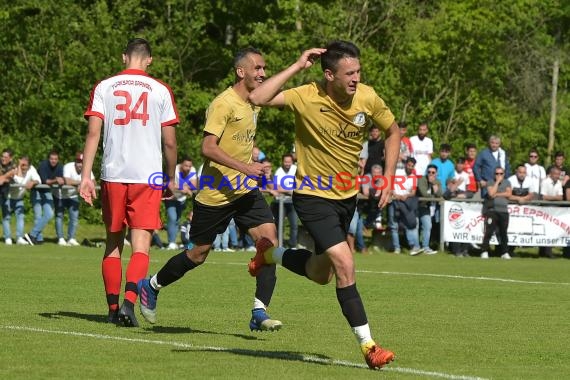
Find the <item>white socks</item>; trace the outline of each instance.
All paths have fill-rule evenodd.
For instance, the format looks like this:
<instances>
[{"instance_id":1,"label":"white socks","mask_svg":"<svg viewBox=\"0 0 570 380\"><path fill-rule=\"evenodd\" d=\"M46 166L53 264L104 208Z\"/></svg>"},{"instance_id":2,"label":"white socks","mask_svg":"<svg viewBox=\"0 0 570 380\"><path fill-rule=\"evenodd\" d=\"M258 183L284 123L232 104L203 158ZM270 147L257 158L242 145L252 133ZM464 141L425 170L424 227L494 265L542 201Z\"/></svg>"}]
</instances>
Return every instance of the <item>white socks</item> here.
<instances>
[{"instance_id":1,"label":"white socks","mask_svg":"<svg viewBox=\"0 0 570 380\"><path fill-rule=\"evenodd\" d=\"M158 291L159 290L160 290L162 286L157 282L157 276L156 274L151 277L150 282L151 287Z\"/></svg>"},{"instance_id":2,"label":"white socks","mask_svg":"<svg viewBox=\"0 0 570 380\"><path fill-rule=\"evenodd\" d=\"M256 298L254 298L253 309L266 309L266 305L263 302Z\"/></svg>"},{"instance_id":3,"label":"white socks","mask_svg":"<svg viewBox=\"0 0 570 380\"><path fill-rule=\"evenodd\" d=\"M359 344L362 346L372 341L373 341L371 335L369 324L365 324L365 325L354 327L351 328Z\"/></svg>"}]
</instances>

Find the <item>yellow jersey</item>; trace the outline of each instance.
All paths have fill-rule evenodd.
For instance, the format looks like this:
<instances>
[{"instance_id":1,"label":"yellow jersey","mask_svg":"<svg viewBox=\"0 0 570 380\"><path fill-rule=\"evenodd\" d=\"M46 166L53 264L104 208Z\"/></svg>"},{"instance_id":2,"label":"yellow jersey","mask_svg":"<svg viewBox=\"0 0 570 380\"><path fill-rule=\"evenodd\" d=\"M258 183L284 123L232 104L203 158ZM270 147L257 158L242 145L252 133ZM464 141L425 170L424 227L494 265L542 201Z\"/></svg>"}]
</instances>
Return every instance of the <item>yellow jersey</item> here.
<instances>
[{"instance_id":1,"label":"yellow jersey","mask_svg":"<svg viewBox=\"0 0 570 380\"><path fill-rule=\"evenodd\" d=\"M226 153L237 160L247 163L251 163L256 130L257 118L260 108L245 101L230 87L216 97L209 106L206 112L205 132L215 135L219 138L219 147ZM203 204L211 206L220 206L231 202L257 187L256 179L247 178L245 174L228 167L206 159L199 180L198 193L195 199Z\"/></svg>"},{"instance_id":2,"label":"yellow jersey","mask_svg":"<svg viewBox=\"0 0 570 380\"><path fill-rule=\"evenodd\" d=\"M393 114L372 87L359 83L350 104L342 108L330 98L320 84L313 82L312 83L283 91L286 106L295 113L295 144L297 159L296 184L294 192L301 194L313 195L331 199L345 199L356 195L358 191L354 178L358 173L358 161L365 137L371 125L375 124L382 130L387 131L395 120ZM353 185L347 186L350 177Z\"/></svg>"}]
</instances>

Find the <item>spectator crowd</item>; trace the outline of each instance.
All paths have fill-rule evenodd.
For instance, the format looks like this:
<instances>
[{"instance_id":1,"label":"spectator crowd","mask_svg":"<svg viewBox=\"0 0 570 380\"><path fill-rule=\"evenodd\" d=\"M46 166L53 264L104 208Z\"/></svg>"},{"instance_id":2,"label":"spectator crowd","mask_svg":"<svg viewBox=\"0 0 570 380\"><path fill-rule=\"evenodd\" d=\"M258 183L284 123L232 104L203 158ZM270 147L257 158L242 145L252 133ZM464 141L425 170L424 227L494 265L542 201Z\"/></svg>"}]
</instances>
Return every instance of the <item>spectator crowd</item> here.
<instances>
[{"instance_id":1,"label":"spectator crowd","mask_svg":"<svg viewBox=\"0 0 570 380\"><path fill-rule=\"evenodd\" d=\"M570 201L570 172L565 165L565 154L561 151L555 153L553 164L546 168L542 165L537 148L529 148L527 162L518 162L513 166L508 154L501 146L501 138L494 135L489 138L487 146L479 150L473 142L465 144L463 152L453 153L450 144L442 143L436 153L426 123L418 126L416 135L408 137L408 125L402 121L399 125L401 140L400 153L396 174L402 184L392 191L392 201L386 210L379 210L378 203L384 167L384 143L379 128L372 126L362 149L359 162L359 175L368 177L361 186L357 207L348 231L348 242L353 252L368 253L369 249L384 244L387 249L397 254L401 253L404 241L412 257L420 254L433 255L438 253L440 224L440 199L473 199L481 202L483 216L496 223L489 223L482 246L464 243L449 243L449 250L458 257L471 256L475 251L482 258L489 258L489 240L494 233L499 241L497 256L508 259L516 255L516 247L507 247L505 241L508 218L507 203L525 204L534 201ZM4 244L35 245L44 243L44 229L55 218L56 243L62 246L80 246L76 236L79 219L79 200L76 186L80 183L83 157L82 152L76 152L73 161L62 164L59 153L53 150L35 168L26 154L15 159L13 150L7 148L2 151L0 174L0 203L2 207L2 223ZM163 200L167 241L163 243L157 230L152 243L158 247L172 250L189 245L188 236L191 227L192 213L188 205L196 192L201 171L189 156L182 156L176 168L176 183L179 190L172 199ZM295 151L282 155L280 166L274 170L268 156L256 145L252 154L253 160L265 164L265 182L274 185L261 187L269 202L276 221L278 221L280 204L288 227L284 246L300 248L298 216L290 200L296 171ZM255 250L254 243L249 235L240 231L232 220L226 230L217 236L213 246L214 251L232 252L238 249ZM33 222L29 231L25 231L25 196L29 193ZM539 256L555 258L551 247L539 247ZM570 247L563 248L563 256L570 259ZM12 220L15 220L15 234L12 233ZM65 213L69 222L64 229ZM186 179L180 187L180 178ZM367 245L366 235L371 236Z\"/></svg>"}]
</instances>

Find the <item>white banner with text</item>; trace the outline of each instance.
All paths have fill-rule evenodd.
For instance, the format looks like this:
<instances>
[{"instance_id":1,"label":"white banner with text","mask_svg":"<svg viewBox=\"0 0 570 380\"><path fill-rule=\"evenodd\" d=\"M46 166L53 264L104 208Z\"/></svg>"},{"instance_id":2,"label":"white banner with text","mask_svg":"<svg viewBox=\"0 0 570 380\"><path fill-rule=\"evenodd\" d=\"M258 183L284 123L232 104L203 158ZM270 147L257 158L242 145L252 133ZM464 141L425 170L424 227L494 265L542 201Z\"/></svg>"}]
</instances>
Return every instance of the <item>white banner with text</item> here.
<instances>
[{"instance_id":1,"label":"white banner with text","mask_svg":"<svg viewBox=\"0 0 570 380\"><path fill-rule=\"evenodd\" d=\"M570 207L550 207L534 205L525 205L509 204L509 225L508 229L509 245L514 246L556 246L561 247L570 246ZM484 218L481 213L483 204L476 202L445 201L442 215L444 242L482 243L483 237ZM492 237L491 244L497 244L496 236Z\"/></svg>"}]
</instances>

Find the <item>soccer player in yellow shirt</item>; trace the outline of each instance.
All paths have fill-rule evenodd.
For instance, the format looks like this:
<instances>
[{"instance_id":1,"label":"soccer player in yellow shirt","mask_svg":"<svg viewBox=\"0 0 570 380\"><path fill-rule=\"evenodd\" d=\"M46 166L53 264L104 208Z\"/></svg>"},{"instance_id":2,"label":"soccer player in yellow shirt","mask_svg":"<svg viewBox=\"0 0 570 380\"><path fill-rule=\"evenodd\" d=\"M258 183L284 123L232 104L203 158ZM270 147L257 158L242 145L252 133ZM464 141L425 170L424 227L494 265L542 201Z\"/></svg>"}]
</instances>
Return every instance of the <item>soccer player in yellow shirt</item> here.
<instances>
[{"instance_id":1,"label":"soccer player in yellow shirt","mask_svg":"<svg viewBox=\"0 0 570 380\"><path fill-rule=\"evenodd\" d=\"M400 147L400 132L392 113L372 87L360 83L361 70L359 49L352 42L334 41L325 47L306 50L295 63L264 82L250 94L249 99L254 105L283 107L294 112L296 133L295 142L298 164L296 175L297 186L293 193L293 204L303 225L315 241L315 252L277 247L270 240L260 239L256 255L249 264L249 271L254 277L267 264L276 263L319 284L325 284L331 281L333 273L336 277L336 294L343 313L361 347L362 352L369 367L379 368L395 359L391 351L381 348L372 338L364 307L355 282L355 268L352 254L346 240L348 227L356 206L357 186L340 185L337 179L357 176L359 155L366 132L373 123L385 132L386 169L384 173L389 184L380 196L379 207L387 206ZM324 74L324 80L281 91L286 82L296 74L312 66L319 56Z\"/></svg>"},{"instance_id":2,"label":"soccer player in yellow shirt","mask_svg":"<svg viewBox=\"0 0 570 380\"><path fill-rule=\"evenodd\" d=\"M252 156L258 115L261 108L252 105L248 100L248 94L265 80L265 62L260 52L252 47L238 52L234 58L235 83L215 98L207 109L202 146L202 152L206 158L200 177L198 192L194 202L192 226L189 237L194 246L174 256L152 277L138 282L141 312L147 321L154 324L156 320L156 303L159 290L181 278L187 272L202 264L206 259L217 234L223 233L233 218L240 229L248 231L255 241L265 236L273 243L277 242L276 226L270 208L257 187L257 177L263 175L264 164L252 161ZM271 319L266 312L276 284L275 265L264 267L258 279L249 328L253 330L279 330L283 324L279 321Z\"/></svg>"}]
</instances>

